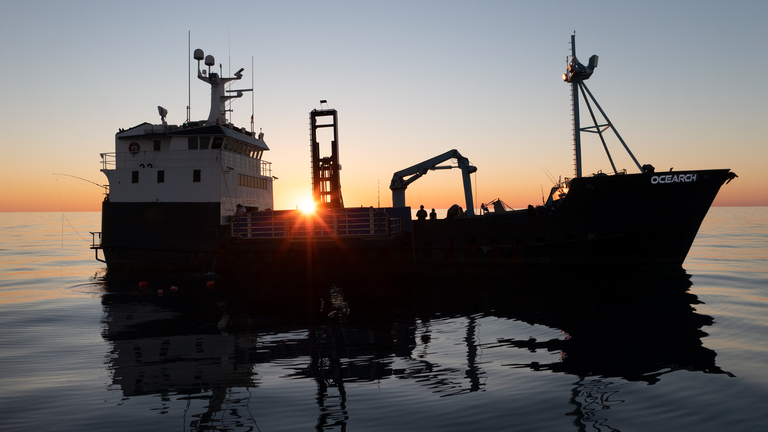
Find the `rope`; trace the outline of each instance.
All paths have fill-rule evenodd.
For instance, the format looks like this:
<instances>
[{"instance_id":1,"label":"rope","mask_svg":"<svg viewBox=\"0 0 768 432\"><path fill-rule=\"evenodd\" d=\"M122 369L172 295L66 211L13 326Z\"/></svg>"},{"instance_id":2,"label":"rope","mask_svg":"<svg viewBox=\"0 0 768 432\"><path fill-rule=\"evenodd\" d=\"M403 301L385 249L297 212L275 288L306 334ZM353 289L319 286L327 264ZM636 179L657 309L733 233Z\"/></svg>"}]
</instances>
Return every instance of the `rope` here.
<instances>
[{"instance_id":1,"label":"rope","mask_svg":"<svg viewBox=\"0 0 768 432\"><path fill-rule=\"evenodd\" d=\"M91 242L87 238L83 237L74 227L66 216L63 209L63 202L61 196L59 185L59 181L60 180L56 179L57 188L57 192L59 196L60 205L62 218L61 246L63 250L64 244L64 220L66 220L68 224L77 235L81 238L87 242Z\"/></svg>"}]
</instances>

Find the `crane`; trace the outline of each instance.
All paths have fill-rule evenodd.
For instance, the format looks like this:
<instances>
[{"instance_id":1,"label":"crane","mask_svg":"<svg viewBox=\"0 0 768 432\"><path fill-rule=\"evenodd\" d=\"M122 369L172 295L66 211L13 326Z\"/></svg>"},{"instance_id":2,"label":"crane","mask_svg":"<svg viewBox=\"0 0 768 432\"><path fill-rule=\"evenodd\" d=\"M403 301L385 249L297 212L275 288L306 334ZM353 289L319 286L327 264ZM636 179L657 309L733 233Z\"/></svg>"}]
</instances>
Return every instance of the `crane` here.
<instances>
[{"instance_id":1,"label":"crane","mask_svg":"<svg viewBox=\"0 0 768 432\"><path fill-rule=\"evenodd\" d=\"M469 175L477 171L476 167L470 165L469 160L461 155L457 150L454 149L412 166L394 173L390 186L392 194L393 207L405 207L405 191L408 186L422 176L427 174L431 170L459 168L462 172L464 191L466 202L466 209L465 213L467 217L474 217L474 208L472 196L471 183ZM439 164L452 159L457 159L458 163L456 167L448 165L439 166Z\"/></svg>"}]
</instances>

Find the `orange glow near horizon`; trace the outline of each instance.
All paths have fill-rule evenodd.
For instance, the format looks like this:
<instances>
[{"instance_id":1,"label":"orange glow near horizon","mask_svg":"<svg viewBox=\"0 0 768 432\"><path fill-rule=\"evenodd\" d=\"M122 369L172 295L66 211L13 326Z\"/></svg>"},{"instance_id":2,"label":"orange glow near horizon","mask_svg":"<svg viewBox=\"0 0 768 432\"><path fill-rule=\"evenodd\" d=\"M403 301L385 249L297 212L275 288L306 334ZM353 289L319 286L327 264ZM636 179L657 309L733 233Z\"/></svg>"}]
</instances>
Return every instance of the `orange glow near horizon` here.
<instances>
[{"instance_id":1,"label":"orange glow near horizon","mask_svg":"<svg viewBox=\"0 0 768 432\"><path fill-rule=\"evenodd\" d=\"M100 212L103 198L103 190L87 183L69 178L49 178L19 183L0 175L0 179L5 186L0 192L0 212ZM461 188L453 182L424 182L417 187L409 188L406 198L406 204L416 209L422 203L428 208L446 209L455 203L465 206ZM483 186L475 200L475 206L479 209L480 202L486 202L499 197L514 208L523 208L529 204L539 204L541 200L541 191L538 185L526 184L522 185L503 185L492 189L488 186ZM737 178L729 184L723 186L713 204L714 207L729 206L768 206L768 194L754 194L760 188L746 178ZM311 214L314 202L308 198L303 184L298 184L275 192L275 210L287 209L299 207L305 214ZM369 206L376 205L376 192L348 186L343 189L348 207ZM385 193L381 197L381 206L386 207L391 206L390 195Z\"/></svg>"},{"instance_id":2,"label":"orange glow near horizon","mask_svg":"<svg viewBox=\"0 0 768 432\"><path fill-rule=\"evenodd\" d=\"M50 181L47 177L44 182L36 178L32 181L19 183L0 177L0 181L4 186L0 192L0 212L92 212L101 210L101 203L104 197L102 189L81 181L66 178L56 181Z\"/></svg>"}]
</instances>

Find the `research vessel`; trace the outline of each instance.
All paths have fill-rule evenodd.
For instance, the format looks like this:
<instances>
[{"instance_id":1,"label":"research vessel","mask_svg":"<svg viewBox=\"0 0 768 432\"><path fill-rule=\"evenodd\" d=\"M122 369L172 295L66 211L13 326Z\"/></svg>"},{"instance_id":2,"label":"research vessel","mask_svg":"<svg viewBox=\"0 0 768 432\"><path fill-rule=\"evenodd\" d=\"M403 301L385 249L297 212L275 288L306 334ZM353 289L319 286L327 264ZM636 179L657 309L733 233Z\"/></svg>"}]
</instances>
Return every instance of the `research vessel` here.
<instances>
[{"instance_id":1,"label":"research vessel","mask_svg":"<svg viewBox=\"0 0 768 432\"><path fill-rule=\"evenodd\" d=\"M102 231L92 233L96 259L106 262L109 272L144 270L207 272L255 272L265 274L327 273L496 272L504 274L522 269L594 269L681 266L720 187L737 176L728 169L658 172L649 164L640 164L585 84L597 67L598 57L593 55L585 66L577 59L573 35L564 81L571 86L573 124L574 176L557 182L541 205L515 211L498 199L476 210L469 175L478 169L456 149L395 172L390 185L393 207L344 207L341 185L337 111L321 101L320 108L310 111L310 155L314 212L274 209L272 167L263 157L269 149L261 132L236 126L227 120L227 104L251 89L231 90L229 84L242 78L242 69L227 79L212 69L216 60L196 49L197 77L211 87L211 107L208 119L168 125L164 108L158 107L162 124L143 123L116 133L114 152L101 154L103 172L108 180L108 191L102 204ZM454 205L445 219L413 220L405 199L406 187L429 171L453 168L463 171L465 206ZM581 133L596 133L605 148L613 173L582 174ZM636 164L638 173L617 170L604 139L608 132L613 132ZM331 155L320 155L319 130L329 130ZM593 124L581 127L580 98L586 106Z\"/></svg>"}]
</instances>

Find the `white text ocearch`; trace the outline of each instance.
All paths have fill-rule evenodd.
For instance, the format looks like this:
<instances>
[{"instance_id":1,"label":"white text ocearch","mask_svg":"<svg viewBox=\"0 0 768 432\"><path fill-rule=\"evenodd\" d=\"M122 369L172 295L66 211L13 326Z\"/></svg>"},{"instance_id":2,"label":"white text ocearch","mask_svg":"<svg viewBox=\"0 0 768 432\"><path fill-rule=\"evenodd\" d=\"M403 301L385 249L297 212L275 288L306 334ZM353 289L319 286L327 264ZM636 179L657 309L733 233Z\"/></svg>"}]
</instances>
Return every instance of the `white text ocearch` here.
<instances>
[{"instance_id":1,"label":"white text ocearch","mask_svg":"<svg viewBox=\"0 0 768 432\"><path fill-rule=\"evenodd\" d=\"M662 175L656 175L651 177L651 183L656 184L663 183L661 184L670 183L689 182L693 182L697 180L697 174L692 174L688 174Z\"/></svg>"}]
</instances>

